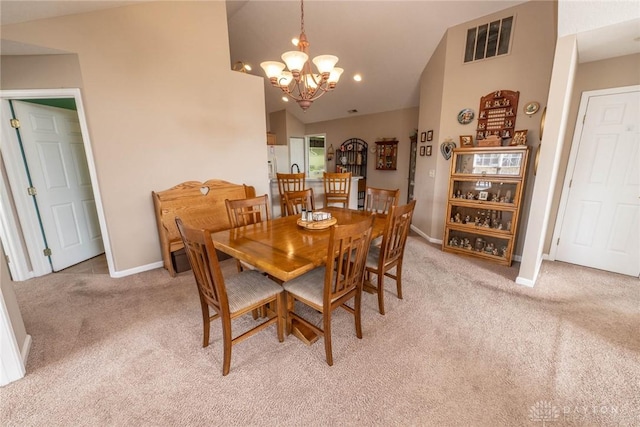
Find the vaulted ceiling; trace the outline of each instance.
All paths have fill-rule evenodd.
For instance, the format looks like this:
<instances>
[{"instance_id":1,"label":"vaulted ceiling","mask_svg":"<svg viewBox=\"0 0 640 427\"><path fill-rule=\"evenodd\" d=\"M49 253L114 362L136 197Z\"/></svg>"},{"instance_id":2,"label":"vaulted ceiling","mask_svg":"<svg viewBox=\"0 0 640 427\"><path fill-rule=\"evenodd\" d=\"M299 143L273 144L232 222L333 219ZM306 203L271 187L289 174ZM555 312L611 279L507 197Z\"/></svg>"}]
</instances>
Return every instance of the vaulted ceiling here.
<instances>
[{"instance_id":1,"label":"vaulted ceiling","mask_svg":"<svg viewBox=\"0 0 640 427\"><path fill-rule=\"evenodd\" d=\"M264 80L267 113L286 109L304 123L309 123L357 115L374 113L418 106L419 82L421 73L448 28L503 10L529 0L417 0L409 1L391 0L381 1L355 0L345 1L305 0L305 31L310 43L310 57L332 53L340 58L338 63L345 71L336 89L320 98L304 113L295 102L282 102L282 91L269 85L259 64L267 60L279 60L283 52L295 49L290 40L300 34L300 2L296 0L279 1L265 0L226 0L230 50L230 68L239 60L254 67L250 73ZM1 0L0 5L2 24L7 24L123 6L145 0L129 1L21 1ZM640 27L636 20L607 29L578 35L582 60L594 60L610 56L613 48L624 54L639 52L640 43L634 42ZM63 52L2 40L1 54L42 54ZM361 73L362 82L352 80L355 73Z\"/></svg>"}]
</instances>

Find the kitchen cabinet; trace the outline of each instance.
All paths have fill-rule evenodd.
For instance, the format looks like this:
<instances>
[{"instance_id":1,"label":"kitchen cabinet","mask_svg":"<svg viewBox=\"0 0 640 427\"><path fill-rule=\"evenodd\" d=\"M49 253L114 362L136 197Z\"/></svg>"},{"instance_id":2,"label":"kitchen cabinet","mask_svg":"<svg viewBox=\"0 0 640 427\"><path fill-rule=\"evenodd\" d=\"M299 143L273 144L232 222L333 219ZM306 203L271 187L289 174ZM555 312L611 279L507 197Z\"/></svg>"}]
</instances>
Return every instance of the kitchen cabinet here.
<instances>
[{"instance_id":1,"label":"kitchen cabinet","mask_svg":"<svg viewBox=\"0 0 640 427\"><path fill-rule=\"evenodd\" d=\"M474 256L505 265L511 265L521 207L529 150L527 146L509 146L505 147L475 147L454 149L451 165L443 247L444 251Z\"/></svg>"},{"instance_id":2,"label":"kitchen cabinet","mask_svg":"<svg viewBox=\"0 0 640 427\"><path fill-rule=\"evenodd\" d=\"M398 140L389 140L385 141L376 141L376 170L396 170L397 162L398 144Z\"/></svg>"}]
</instances>

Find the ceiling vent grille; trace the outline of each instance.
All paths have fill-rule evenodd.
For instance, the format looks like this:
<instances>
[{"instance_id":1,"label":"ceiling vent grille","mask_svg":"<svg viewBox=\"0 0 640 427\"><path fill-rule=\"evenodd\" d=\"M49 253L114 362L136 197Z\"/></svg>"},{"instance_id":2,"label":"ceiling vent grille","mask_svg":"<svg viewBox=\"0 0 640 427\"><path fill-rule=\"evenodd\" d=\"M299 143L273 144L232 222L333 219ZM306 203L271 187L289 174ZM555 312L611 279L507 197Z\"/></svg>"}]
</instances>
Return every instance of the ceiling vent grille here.
<instances>
[{"instance_id":1,"label":"ceiling vent grille","mask_svg":"<svg viewBox=\"0 0 640 427\"><path fill-rule=\"evenodd\" d=\"M511 16L506 18L498 20L472 28L468 29L467 33L465 49L464 62L466 63L506 54L510 52L510 43L513 26L514 17Z\"/></svg>"}]
</instances>

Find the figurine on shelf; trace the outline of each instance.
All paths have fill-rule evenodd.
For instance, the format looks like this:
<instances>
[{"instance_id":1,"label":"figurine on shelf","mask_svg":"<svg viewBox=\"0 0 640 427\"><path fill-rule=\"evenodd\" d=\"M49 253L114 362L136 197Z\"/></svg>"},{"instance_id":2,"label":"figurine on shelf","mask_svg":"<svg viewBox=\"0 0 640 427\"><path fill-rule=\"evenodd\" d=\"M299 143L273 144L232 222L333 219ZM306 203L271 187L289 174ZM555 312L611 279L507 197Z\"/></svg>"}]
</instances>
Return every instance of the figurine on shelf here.
<instances>
[{"instance_id":1,"label":"figurine on shelf","mask_svg":"<svg viewBox=\"0 0 640 427\"><path fill-rule=\"evenodd\" d=\"M499 202L499 195L496 193L492 193L491 203L492 202Z\"/></svg>"},{"instance_id":2,"label":"figurine on shelf","mask_svg":"<svg viewBox=\"0 0 640 427\"><path fill-rule=\"evenodd\" d=\"M493 243L489 243L485 246L484 251L488 253L493 253L493 252L495 248Z\"/></svg>"},{"instance_id":3,"label":"figurine on shelf","mask_svg":"<svg viewBox=\"0 0 640 427\"><path fill-rule=\"evenodd\" d=\"M502 257L506 258L507 256L507 247L505 246L503 246L500 251Z\"/></svg>"},{"instance_id":4,"label":"figurine on shelf","mask_svg":"<svg viewBox=\"0 0 640 427\"><path fill-rule=\"evenodd\" d=\"M499 252L497 247L495 247L492 252L492 255L497 256L499 255Z\"/></svg>"},{"instance_id":5,"label":"figurine on shelf","mask_svg":"<svg viewBox=\"0 0 640 427\"><path fill-rule=\"evenodd\" d=\"M464 248L468 250L471 250L472 248L470 241L468 238L464 238L461 245Z\"/></svg>"},{"instance_id":6,"label":"figurine on shelf","mask_svg":"<svg viewBox=\"0 0 640 427\"><path fill-rule=\"evenodd\" d=\"M466 215L463 222L464 223L466 224L471 222L471 218L470 215Z\"/></svg>"},{"instance_id":7,"label":"figurine on shelf","mask_svg":"<svg viewBox=\"0 0 640 427\"><path fill-rule=\"evenodd\" d=\"M509 231L511 231L511 223L512 225L511 221L508 221L506 226L506 230Z\"/></svg>"},{"instance_id":8,"label":"figurine on shelf","mask_svg":"<svg viewBox=\"0 0 640 427\"><path fill-rule=\"evenodd\" d=\"M471 200L473 200L475 197L473 192L469 191L468 193L467 191L466 199Z\"/></svg>"},{"instance_id":9,"label":"figurine on shelf","mask_svg":"<svg viewBox=\"0 0 640 427\"><path fill-rule=\"evenodd\" d=\"M461 191L459 190L457 190L454 197L457 198L461 198L462 196Z\"/></svg>"},{"instance_id":10,"label":"figurine on shelf","mask_svg":"<svg viewBox=\"0 0 640 427\"><path fill-rule=\"evenodd\" d=\"M456 213L454 216L454 222L459 223L461 223L462 222L460 213Z\"/></svg>"},{"instance_id":11,"label":"figurine on shelf","mask_svg":"<svg viewBox=\"0 0 640 427\"><path fill-rule=\"evenodd\" d=\"M490 226L490 218L486 217L483 222L482 225L484 227L485 227L489 228Z\"/></svg>"},{"instance_id":12,"label":"figurine on shelf","mask_svg":"<svg viewBox=\"0 0 640 427\"><path fill-rule=\"evenodd\" d=\"M453 237L449 242L449 246L455 247L459 246L459 242L457 237Z\"/></svg>"}]
</instances>

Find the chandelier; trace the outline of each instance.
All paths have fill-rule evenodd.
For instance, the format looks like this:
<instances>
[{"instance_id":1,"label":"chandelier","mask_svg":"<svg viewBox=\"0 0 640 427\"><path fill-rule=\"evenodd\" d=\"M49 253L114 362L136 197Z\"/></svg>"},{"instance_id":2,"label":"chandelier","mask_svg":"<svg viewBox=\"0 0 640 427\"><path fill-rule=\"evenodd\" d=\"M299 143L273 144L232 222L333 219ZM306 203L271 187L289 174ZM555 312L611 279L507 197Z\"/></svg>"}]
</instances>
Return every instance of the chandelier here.
<instances>
[{"instance_id":1,"label":"chandelier","mask_svg":"<svg viewBox=\"0 0 640 427\"><path fill-rule=\"evenodd\" d=\"M298 51L288 51L281 55L285 64L275 61L267 61L260 64L273 86L278 87L288 96L296 101L303 111L307 110L313 102L327 92L335 88L343 69L335 67L339 57L332 55L320 55L311 60L317 66L318 73L313 73L309 60L308 50L309 44L304 31L304 0L301 0L301 32L298 43Z\"/></svg>"}]
</instances>

